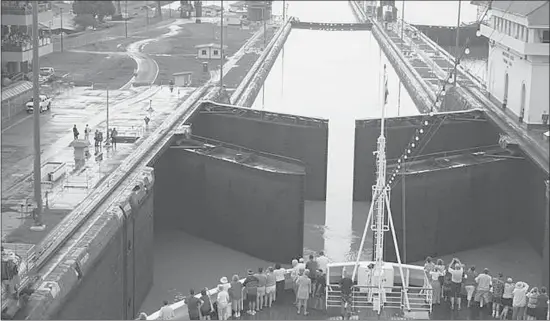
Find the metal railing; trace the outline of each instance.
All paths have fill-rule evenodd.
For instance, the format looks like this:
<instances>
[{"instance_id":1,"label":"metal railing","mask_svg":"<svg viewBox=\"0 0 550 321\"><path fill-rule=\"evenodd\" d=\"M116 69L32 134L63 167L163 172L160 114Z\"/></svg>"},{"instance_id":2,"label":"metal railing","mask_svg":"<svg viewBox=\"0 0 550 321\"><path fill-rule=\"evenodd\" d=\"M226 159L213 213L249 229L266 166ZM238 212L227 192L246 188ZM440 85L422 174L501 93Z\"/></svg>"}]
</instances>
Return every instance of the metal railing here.
<instances>
[{"instance_id":1,"label":"metal railing","mask_svg":"<svg viewBox=\"0 0 550 321\"><path fill-rule=\"evenodd\" d=\"M358 311L362 309L374 309L381 300L382 306L389 309L397 309L405 311L422 311L432 313L433 290L429 284L425 287L408 287L394 286L390 287L366 286L355 285L352 289L351 300L351 307L352 311ZM332 285L326 286L326 308L341 308L343 300L339 285Z\"/></svg>"}]
</instances>

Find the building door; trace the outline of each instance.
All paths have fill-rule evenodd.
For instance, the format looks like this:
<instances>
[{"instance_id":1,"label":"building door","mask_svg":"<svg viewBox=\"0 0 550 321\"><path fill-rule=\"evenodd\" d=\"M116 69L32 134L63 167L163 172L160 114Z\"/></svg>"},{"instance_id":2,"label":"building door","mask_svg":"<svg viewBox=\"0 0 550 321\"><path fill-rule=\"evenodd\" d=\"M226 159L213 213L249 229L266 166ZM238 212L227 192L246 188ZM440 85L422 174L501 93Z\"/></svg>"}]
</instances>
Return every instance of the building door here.
<instances>
[{"instance_id":1,"label":"building door","mask_svg":"<svg viewBox=\"0 0 550 321\"><path fill-rule=\"evenodd\" d=\"M519 122L522 123L524 119L525 112L526 96L526 90L525 83L523 83L521 89L521 106L519 116Z\"/></svg>"},{"instance_id":2,"label":"building door","mask_svg":"<svg viewBox=\"0 0 550 321\"><path fill-rule=\"evenodd\" d=\"M508 92L509 80L509 76L507 72L505 75L504 92L503 100L502 105L503 103L503 109L506 108L507 104Z\"/></svg>"}]
</instances>

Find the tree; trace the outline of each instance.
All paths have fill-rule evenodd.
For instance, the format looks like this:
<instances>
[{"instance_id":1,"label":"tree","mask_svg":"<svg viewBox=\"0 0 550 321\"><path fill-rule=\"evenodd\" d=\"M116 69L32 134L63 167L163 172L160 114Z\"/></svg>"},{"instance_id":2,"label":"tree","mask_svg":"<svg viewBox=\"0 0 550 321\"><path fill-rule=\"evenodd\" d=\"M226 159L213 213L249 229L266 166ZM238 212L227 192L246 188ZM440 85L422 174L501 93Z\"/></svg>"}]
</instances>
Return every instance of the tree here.
<instances>
[{"instance_id":1,"label":"tree","mask_svg":"<svg viewBox=\"0 0 550 321\"><path fill-rule=\"evenodd\" d=\"M73 20L76 25L83 29L85 29L89 27L95 27L97 24L95 17L90 14L81 14L74 17Z\"/></svg>"},{"instance_id":2,"label":"tree","mask_svg":"<svg viewBox=\"0 0 550 321\"><path fill-rule=\"evenodd\" d=\"M77 15L84 15L88 14L102 23L105 16L111 16L116 13L116 9L112 1L89 1L77 0L73 2L73 12Z\"/></svg>"}]
</instances>

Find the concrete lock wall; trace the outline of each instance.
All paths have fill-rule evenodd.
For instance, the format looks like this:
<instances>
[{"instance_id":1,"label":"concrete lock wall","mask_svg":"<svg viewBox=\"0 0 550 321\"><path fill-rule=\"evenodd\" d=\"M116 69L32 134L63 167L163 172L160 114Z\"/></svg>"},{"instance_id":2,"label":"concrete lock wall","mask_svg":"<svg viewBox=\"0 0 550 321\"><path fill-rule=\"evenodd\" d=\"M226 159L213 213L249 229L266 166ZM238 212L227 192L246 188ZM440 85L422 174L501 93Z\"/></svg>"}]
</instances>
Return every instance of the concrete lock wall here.
<instances>
[{"instance_id":1,"label":"concrete lock wall","mask_svg":"<svg viewBox=\"0 0 550 321\"><path fill-rule=\"evenodd\" d=\"M195 135L206 137L257 150L300 160L306 165L306 186L305 199L310 200L326 200L326 182L328 143L328 126L326 121L319 122L315 125L293 124L254 118L248 118L225 114L201 113L193 121L193 131Z\"/></svg>"},{"instance_id":2,"label":"concrete lock wall","mask_svg":"<svg viewBox=\"0 0 550 321\"><path fill-rule=\"evenodd\" d=\"M436 257L477 247L481 244L487 245L499 242L517 236L516 229L528 227L520 215L522 206L519 202L521 187L517 185L518 174L517 169L522 160L500 159L484 163L452 168L436 169L424 172L407 174L405 178L405 189L406 258L408 262L422 261L428 256ZM398 183L392 191L391 202L392 214L400 250L403 258L403 240L402 185ZM392 238L386 237L385 260L395 261L396 257ZM486 228L493 225L498 222L499 229Z\"/></svg>"},{"instance_id":3,"label":"concrete lock wall","mask_svg":"<svg viewBox=\"0 0 550 321\"><path fill-rule=\"evenodd\" d=\"M95 235L84 236L83 242L88 242L66 262L73 262L71 267L61 267L62 281L58 283L61 290L50 304L42 304L47 310L34 309L27 319L84 319L111 320L134 319L153 282L153 189L152 168L146 168L149 179L140 178L128 184L127 192L121 197L121 201L111 206L107 212L101 213L101 220L97 222L97 228L89 231ZM140 186L140 190L135 191L135 186ZM37 291L33 296L41 293Z\"/></svg>"},{"instance_id":4,"label":"concrete lock wall","mask_svg":"<svg viewBox=\"0 0 550 321\"><path fill-rule=\"evenodd\" d=\"M458 121L446 120L419 155L423 155L445 151L450 151L482 146L497 145L499 137L494 127L488 122L480 120L472 121ZM372 196L371 186L375 183L376 163L376 156L372 152L377 149L377 139L380 134L380 120L356 120L354 162L363 166L354 166L354 201L370 200ZM419 125L414 125L403 118L394 118L387 121L386 140L387 138L386 153L388 160L395 159L402 155ZM420 122L421 116L407 118Z\"/></svg>"},{"instance_id":5,"label":"concrete lock wall","mask_svg":"<svg viewBox=\"0 0 550 321\"><path fill-rule=\"evenodd\" d=\"M285 263L303 252L304 201L303 197L304 175L277 173L263 170L181 149L169 149L155 165L157 176L155 187L155 222L157 226L168 225L179 228L188 233L209 240L262 259L274 262Z\"/></svg>"}]
</instances>

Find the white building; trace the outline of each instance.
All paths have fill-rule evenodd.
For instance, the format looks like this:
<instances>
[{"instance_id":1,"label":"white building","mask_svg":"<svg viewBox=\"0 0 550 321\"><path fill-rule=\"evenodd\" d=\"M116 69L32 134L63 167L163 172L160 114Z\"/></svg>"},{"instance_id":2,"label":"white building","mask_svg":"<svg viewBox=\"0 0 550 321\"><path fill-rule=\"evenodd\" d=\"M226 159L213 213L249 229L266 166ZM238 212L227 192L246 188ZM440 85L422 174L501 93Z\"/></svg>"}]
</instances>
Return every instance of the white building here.
<instances>
[{"instance_id":1,"label":"white building","mask_svg":"<svg viewBox=\"0 0 550 321\"><path fill-rule=\"evenodd\" d=\"M202 12L203 16L208 17L215 17L220 15L221 11L222 11L221 6L215 5L206 5L202 7Z\"/></svg>"},{"instance_id":2,"label":"white building","mask_svg":"<svg viewBox=\"0 0 550 321\"><path fill-rule=\"evenodd\" d=\"M549 1L492 1L489 25L482 24L480 30L482 35L489 38L488 73L487 88L490 94L518 117L519 121L531 125L542 124L549 110L549 56L550 52L549 15L550 6Z\"/></svg>"},{"instance_id":3,"label":"white building","mask_svg":"<svg viewBox=\"0 0 550 321\"><path fill-rule=\"evenodd\" d=\"M220 44L211 43L209 44L198 45L194 47L197 48L198 52L197 53L197 58L200 59L221 59L222 52ZM227 46L224 46L224 52L226 48L227 50Z\"/></svg>"}]
</instances>

